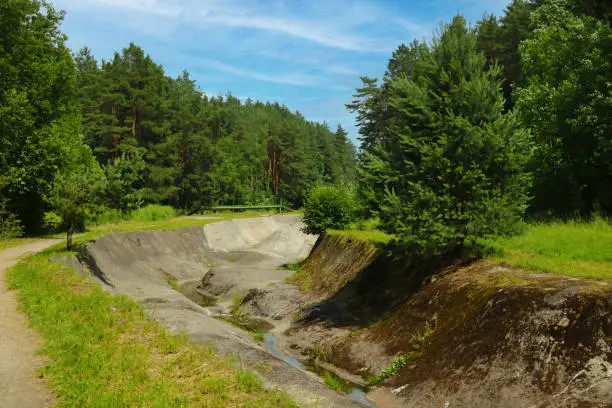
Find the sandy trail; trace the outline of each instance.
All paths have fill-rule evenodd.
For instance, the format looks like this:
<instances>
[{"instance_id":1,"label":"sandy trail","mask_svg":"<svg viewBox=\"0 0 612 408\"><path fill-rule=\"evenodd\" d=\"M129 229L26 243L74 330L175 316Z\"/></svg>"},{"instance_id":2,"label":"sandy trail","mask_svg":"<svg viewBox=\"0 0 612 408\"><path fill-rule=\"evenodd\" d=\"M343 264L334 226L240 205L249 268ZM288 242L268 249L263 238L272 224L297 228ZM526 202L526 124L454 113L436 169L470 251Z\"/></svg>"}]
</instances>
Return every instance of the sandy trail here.
<instances>
[{"instance_id":1,"label":"sandy trail","mask_svg":"<svg viewBox=\"0 0 612 408\"><path fill-rule=\"evenodd\" d=\"M28 327L27 316L17 310L18 304L15 291L8 291L5 276L6 270L17 263L19 257L30 252L37 252L60 242L56 239L48 239L21 246L0 251L0 408L35 408L48 406L54 401L54 397L41 379L37 377L37 370L44 365L44 358L36 353L41 347L40 337L36 331Z\"/></svg>"}]
</instances>

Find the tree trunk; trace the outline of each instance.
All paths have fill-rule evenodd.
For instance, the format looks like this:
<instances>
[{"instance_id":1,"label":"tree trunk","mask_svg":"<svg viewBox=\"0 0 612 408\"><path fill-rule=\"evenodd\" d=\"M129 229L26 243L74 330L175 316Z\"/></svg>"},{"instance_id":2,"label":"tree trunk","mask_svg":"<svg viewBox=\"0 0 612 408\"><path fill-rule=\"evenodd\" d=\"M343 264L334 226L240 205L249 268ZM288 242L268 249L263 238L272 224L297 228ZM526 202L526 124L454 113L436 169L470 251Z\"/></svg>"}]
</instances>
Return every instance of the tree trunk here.
<instances>
[{"instance_id":1,"label":"tree trunk","mask_svg":"<svg viewBox=\"0 0 612 408\"><path fill-rule=\"evenodd\" d=\"M135 103L133 103L132 108L132 135L135 139L136 137L136 122L137 116L136 107Z\"/></svg>"},{"instance_id":2,"label":"tree trunk","mask_svg":"<svg viewBox=\"0 0 612 408\"><path fill-rule=\"evenodd\" d=\"M67 240L66 249L69 251L73 250L72 249L72 238L75 227L76 221L76 216L71 217L71 218L67 234Z\"/></svg>"}]
</instances>

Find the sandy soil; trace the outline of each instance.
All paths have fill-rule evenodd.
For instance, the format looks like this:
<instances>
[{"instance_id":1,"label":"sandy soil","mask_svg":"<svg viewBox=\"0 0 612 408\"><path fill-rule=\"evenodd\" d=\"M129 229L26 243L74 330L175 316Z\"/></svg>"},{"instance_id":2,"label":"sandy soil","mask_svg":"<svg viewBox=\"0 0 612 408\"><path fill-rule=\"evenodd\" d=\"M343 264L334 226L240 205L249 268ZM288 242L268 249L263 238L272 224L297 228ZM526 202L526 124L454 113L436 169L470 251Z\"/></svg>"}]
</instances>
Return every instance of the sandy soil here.
<instances>
[{"instance_id":1,"label":"sandy soil","mask_svg":"<svg viewBox=\"0 0 612 408\"><path fill-rule=\"evenodd\" d=\"M54 397L48 389L41 378L37 377L37 370L44 365L44 358L36 353L41 348L41 341L37 332L28 327L27 316L17 310L18 304L15 291L8 291L5 279L5 271L16 263L19 257L29 252L36 252L58 243L58 240L43 240L26 245L5 250L0 252L0 407L7 408L33 408L50 406L54 401Z\"/></svg>"}]
</instances>

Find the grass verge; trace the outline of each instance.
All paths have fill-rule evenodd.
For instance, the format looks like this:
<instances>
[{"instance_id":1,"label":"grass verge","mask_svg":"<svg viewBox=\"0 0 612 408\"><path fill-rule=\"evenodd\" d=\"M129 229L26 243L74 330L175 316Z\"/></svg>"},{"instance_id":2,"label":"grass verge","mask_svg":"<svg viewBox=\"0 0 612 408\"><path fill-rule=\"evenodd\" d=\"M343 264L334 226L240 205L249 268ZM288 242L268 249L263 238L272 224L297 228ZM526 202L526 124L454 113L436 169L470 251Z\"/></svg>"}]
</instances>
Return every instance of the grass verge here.
<instances>
[{"instance_id":1,"label":"grass verge","mask_svg":"<svg viewBox=\"0 0 612 408\"><path fill-rule=\"evenodd\" d=\"M116 296L106 293L98 286L76 276L73 271L62 265L48 260L50 256L67 254L57 249L51 249L25 259L8 271L7 278L11 289L17 289L22 309L28 314L31 325L39 332L44 340L44 352L51 359L42 372L58 398L57 407L113 407L118 406L159 407L296 407L296 403L283 391L265 391L261 378L256 373L236 367L229 361L217 357L211 349L193 344L184 336L170 334L160 325L148 319L140 305L126 296Z\"/></svg>"},{"instance_id":2,"label":"grass verge","mask_svg":"<svg viewBox=\"0 0 612 408\"><path fill-rule=\"evenodd\" d=\"M12 238L10 239L0 239L0 251L3 250L10 248L28 244L34 242L41 240L43 238Z\"/></svg>"},{"instance_id":3,"label":"grass verge","mask_svg":"<svg viewBox=\"0 0 612 408\"><path fill-rule=\"evenodd\" d=\"M523 235L499 239L491 244L497 254L495 259L509 264L537 271L554 273L578 277L602 280L612 280L612 224L603 219L596 219L590 222L557 222L528 225Z\"/></svg>"}]
</instances>

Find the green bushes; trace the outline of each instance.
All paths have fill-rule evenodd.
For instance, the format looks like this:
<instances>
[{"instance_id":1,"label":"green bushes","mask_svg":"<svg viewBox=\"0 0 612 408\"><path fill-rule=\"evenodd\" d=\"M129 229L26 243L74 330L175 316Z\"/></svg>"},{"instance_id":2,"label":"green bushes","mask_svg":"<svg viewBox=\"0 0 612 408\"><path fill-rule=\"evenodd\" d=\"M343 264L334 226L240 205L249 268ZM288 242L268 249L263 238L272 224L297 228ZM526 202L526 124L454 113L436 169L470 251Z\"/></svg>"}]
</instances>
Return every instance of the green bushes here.
<instances>
[{"instance_id":1,"label":"green bushes","mask_svg":"<svg viewBox=\"0 0 612 408\"><path fill-rule=\"evenodd\" d=\"M129 213L126 213L116 208L111 208L104 206L92 206L86 210L85 217L85 226L95 226L114 223L118 223L129 219Z\"/></svg>"},{"instance_id":2,"label":"green bushes","mask_svg":"<svg viewBox=\"0 0 612 408\"><path fill-rule=\"evenodd\" d=\"M160 205L156 204L151 204L136 210L131 213L131 219L137 221L161 221L169 219L174 217L177 215L176 211L173 207Z\"/></svg>"},{"instance_id":3,"label":"green bushes","mask_svg":"<svg viewBox=\"0 0 612 408\"><path fill-rule=\"evenodd\" d=\"M15 214L9 211L6 205L6 201L0 201L0 239L7 239L19 237L23 234L23 230L20 222L17 218Z\"/></svg>"},{"instance_id":4,"label":"green bushes","mask_svg":"<svg viewBox=\"0 0 612 408\"><path fill-rule=\"evenodd\" d=\"M306 224L305 232L313 234L319 234L329 229L341 230L346 228L352 220L355 210L355 199L354 195L350 189L344 186L319 186L312 189L307 198L304 208L304 220Z\"/></svg>"}]
</instances>

